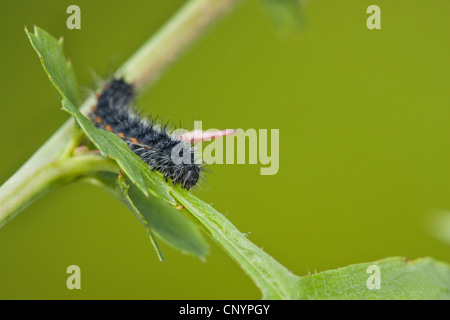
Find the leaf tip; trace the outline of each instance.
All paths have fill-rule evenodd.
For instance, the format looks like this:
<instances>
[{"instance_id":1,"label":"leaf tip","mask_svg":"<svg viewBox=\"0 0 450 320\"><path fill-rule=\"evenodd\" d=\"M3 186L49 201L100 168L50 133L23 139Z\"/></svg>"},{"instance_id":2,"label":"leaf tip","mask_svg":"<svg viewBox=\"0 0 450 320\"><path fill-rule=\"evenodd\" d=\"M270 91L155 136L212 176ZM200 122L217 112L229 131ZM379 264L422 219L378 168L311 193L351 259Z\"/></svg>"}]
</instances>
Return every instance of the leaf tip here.
<instances>
[{"instance_id":1,"label":"leaf tip","mask_svg":"<svg viewBox=\"0 0 450 320\"><path fill-rule=\"evenodd\" d=\"M28 27L29 26L25 25L24 30L28 39L30 40L28 41L32 41L31 37L31 33L29 32Z\"/></svg>"}]
</instances>

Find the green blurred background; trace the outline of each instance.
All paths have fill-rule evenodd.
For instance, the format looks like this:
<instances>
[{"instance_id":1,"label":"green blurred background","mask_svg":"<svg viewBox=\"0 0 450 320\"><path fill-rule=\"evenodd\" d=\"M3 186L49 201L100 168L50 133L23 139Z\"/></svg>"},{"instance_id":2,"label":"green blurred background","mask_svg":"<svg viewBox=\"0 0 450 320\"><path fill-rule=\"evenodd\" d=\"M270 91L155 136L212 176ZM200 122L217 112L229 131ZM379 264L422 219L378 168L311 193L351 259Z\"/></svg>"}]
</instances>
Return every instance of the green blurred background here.
<instances>
[{"instance_id":1,"label":"green blurred background","mask_svg":"<svg viewBox=\"0 0 450 320\"><path fill-rule=\"evenodd\" d=\"M280 170L276 176L260 176L260 165L214 165L205 185L196 194L219 210L255 243L296 274L301 275L392 256L406 256L410 259L428 255L450 263L450 247L434 238L429 232L428 221L436 210L450 210L450 62L450 1L310 0L303 4L303 30L296 34L280 33L259 0L245 2L218 24L162 77L159 82L138 101L140 107L167 120L180 121L189 128L194 120L202 120L204 128L280 129ZM55 299L260 299L259 291L235 263L213 242L206 264L161 243L167 262L159 263L145 231L131 212L102 190L87 184L73 184L57 190L40 199L0 230L0 299ZM37 25L57 37L64 36L66 56L70 57L86 95L94 83L92 71L105 78L118 67L182 5L185 1L10 1L0 0L0 94L2 101L0 108L0 183L6 181L60 126L69 116L60 109L60 97L48 80L23 31L24 26ZM366 8L372 4L381 6L382 30L368 30ZM81 267L81 290L68 290L66 268L73 263ZM66 9L72 3L81 7L81 30L68 30Z\"/></svg>"}]
</instances>

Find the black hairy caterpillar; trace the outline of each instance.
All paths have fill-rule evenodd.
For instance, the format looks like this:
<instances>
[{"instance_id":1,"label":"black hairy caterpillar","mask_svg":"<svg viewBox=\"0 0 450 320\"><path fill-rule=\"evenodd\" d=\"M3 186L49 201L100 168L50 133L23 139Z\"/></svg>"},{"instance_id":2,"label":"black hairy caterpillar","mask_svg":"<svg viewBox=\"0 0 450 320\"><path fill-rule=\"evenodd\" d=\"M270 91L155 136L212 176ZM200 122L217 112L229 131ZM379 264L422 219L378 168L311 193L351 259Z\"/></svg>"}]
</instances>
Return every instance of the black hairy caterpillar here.
<instances>
[{"instance_id":1,"label":"black hairy caterpillar","mask_svg":"<svg viewBox=\"0 0 450 320\"><path fill-rule=\"evenodd\" d=\"M128 147L146 163L150 166L151 170L156 170L162 173L166 181L170 177L174 184L178 183L184 188L188 190L197 184L202 170L202 165L196 163L194 155L194 149L191 142L195 139L181 139L169 133L167 127L157 125L150 119L143 119L139 113L135 111L132 105L134 96L134 90L133 85L127 83L122 79L112 79L104 88L102 92L98 95L97 105L93 107L90 114L90 118L97 127L114 133L127 143ZM173 154L177 155L183 161L173 161L172 156Z\"/></svg>"}]
</instances>

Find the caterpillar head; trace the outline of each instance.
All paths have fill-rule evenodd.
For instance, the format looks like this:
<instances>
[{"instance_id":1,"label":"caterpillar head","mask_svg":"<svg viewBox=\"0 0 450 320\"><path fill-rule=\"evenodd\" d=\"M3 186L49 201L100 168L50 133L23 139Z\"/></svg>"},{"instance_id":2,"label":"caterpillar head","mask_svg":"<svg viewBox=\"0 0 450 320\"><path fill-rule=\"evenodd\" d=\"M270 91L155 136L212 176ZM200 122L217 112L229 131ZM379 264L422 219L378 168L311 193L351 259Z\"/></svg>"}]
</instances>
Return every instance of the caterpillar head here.
<instances>
[{"instance_id":1,"label":"caterpillar head","mask_svg":"<svg viewBox=\"0 0 450 320\"><path fill-rule=\"evenodd\" d=\"M179 181L182 187L188 190L197 184L198 181L200 176L200 167L197 165L187 165L189 166L184 166L183 170L184 172L179 177Z\"/></svg>"}]
</instances>

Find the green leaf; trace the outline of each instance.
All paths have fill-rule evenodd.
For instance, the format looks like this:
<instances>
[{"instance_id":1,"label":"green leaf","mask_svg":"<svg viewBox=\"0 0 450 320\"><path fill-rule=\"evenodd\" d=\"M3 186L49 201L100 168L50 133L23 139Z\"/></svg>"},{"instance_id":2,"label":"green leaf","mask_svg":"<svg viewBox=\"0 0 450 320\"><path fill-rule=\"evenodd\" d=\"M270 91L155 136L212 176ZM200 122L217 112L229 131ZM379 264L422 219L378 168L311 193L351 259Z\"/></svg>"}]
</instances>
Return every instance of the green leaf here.
<instances>
[{"instance_id":1,"label":"green leaf","mask_svg":"<svg viewBox=\"0 0 450 320\"><path fill-rule=\"evenodd\" d=\"M118 181L122 194L127 201L128 206L132 209L138 219L142 224L149 235L150 240L155 250L160 261L164 261L163 255L151 230L149 225L149 221L146 219L144 217L138 209L137 209L129 195L129 191L130 185L127 184L124 176L123 176L121 172L119 174Z\"/></svg>"},{"instance_id":2,"label":"green leaf","mask_svg":"<svg viewBox=\"0 0 450 320\"><path fill-rule=\"evenodd\" d=\"M430 258L424 258L413 261L408 261L401 257L385 258L379 262L357 264L334 270L327 271L298 279L298 286L301 299L398 299L450 299L450 266ZM369 289L367 282L370 276L375 275L375 271L367 272L369 266L379 266L380 284L380 289Z\"/></svg>"},{"instance_id":3,"label":"green leaf","mask_svg":"<svg viewBox=\"0 0 450 320\"><path fill-rule=\"evenodd\" d=\"M123 176L123 182L128 188L126 201L120 192L117 192L119 188L117 178L117 174L110 172L99 172L93 176L95 184L99 184L128 206L132 205L132 209L140 215L138 217L146 229L147 225L153 233L169 245L183 253L195 256L204 262L209 251L209 247L199 227L187 217L182 212L181 208L176 209L157 198L152 196L147 197L134 185L128 183Z\"/></svg>"},{"instance_id":4,"label":"green leaf","mask_svg":"<svg viewBox=\"0 0 450 320\"><path fill-rule=\"evenodd\" d=\"M63 37L58 40L43 30L37 27L34 27L34 34L28 31L27 27L25 27L25 31L32 45L39 57L44 69L52 83L62 96L70 100L74 105L79 106L79 94L76 77L70 61L66 60L63 51Z\"/></svg>"},{"instance_id":5,"label":"green leaf","mask_svg":"<svg viewBox=\"0 0 450 320\"><path fill-rule=\"evenodd\" d=\"M209 251L209 247L199 227L183 214L181 210L176 209L162 201L152 196L147 198L143 194L136 186L131 185L129 192L130 198L143 217L149 224L151 229L163 240L176 249L186 254L194 255L204 262Z\"/></svg>"}]
</instances>

